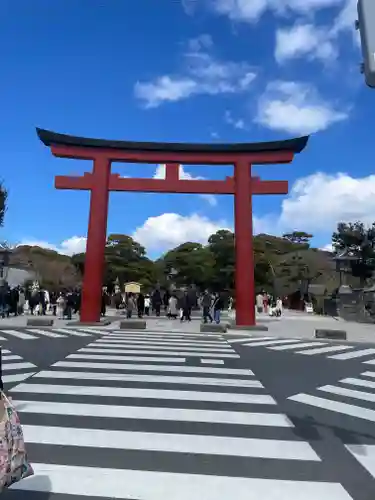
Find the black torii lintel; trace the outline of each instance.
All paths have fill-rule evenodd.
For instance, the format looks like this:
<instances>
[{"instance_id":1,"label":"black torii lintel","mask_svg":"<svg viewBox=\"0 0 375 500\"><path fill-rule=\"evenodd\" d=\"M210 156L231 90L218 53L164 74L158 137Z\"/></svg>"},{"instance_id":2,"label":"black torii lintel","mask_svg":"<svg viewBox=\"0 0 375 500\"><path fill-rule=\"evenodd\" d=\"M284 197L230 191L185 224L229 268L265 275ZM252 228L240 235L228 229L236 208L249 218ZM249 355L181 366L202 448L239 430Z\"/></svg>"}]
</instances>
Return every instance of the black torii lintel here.
<instances>
[{"instance_id":1,"label":"black torii lintel","mask_svg":"<svg viewBox=\"0 0 375 500\"><path fill-rule=\"evenodd\" d=\"M249 143L221 144L189 143L137 142L139 141L127 141L87 138L57 133L43 129L37 128L37 133L40 140L47 146L57 145L90 148L114 149L128 151L160 152L203 153L213 153L226 154L230 155L234 153L256 153L279 152L283 151L293 153L301 153L308 143L309 136L278 141Z\"/></svg>"}]
</instances>

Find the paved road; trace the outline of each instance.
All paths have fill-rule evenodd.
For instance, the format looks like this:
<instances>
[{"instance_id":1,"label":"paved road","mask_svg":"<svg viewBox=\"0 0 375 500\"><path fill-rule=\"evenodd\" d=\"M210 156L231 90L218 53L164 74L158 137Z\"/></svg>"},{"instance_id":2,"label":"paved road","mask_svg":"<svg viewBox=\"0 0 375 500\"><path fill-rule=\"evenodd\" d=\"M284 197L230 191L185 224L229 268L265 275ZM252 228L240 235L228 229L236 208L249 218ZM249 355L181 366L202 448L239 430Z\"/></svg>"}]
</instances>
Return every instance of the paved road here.
<instances>
[{"instance_id":1,"label":"paved road","mask_svg":"<svg viewBox=\"0 0 375 500\"><path fill-rule=\"evenodd\" d=\"M194 334L118 332L107 331L84 340L82 344L10 391L20 412L31 461L35 465L36 475L19 483L3 495L4 500L39 500L77 500L89 497L152 500L227 500L232 497L241 500L287 500L372 500L375 487L374 454L375 430L372 422L359 417L348 416L289 399L297 394L310 394L323 384L339 384L342 377L358 377L363 365L359 359L336 361L321 355L302 356L289 351L272 351L265 345L251 348L235 341L231 347L223 337ZM47 340L51 345L60 342L71 343L71 337ZM24 342L36 346L38 341Z\"/></svg>"},{"instance_id":2,"label":"paved road","mask_svg":"<svg viewBox=\"0 0 375 500\"><path fill-rule=\"evenodd\" d=\"M7 391L16 383L25 380L38 371L47 368L53 363L61 359L85 345L93 339L98 337L101 332L95 331L86 331L62 329L35 329L20 328L16 329L6 329L0 330L0 343L2 354L2 370L4 387Z\"/></svg>"},{"instance_id":3,"label":"paved road","mask_svg":"<svg viewBox=\"0 0 375 500\"><path fill-rule=\"evenodd\" d=\"M375 489L375 371L371 371L375 353L364 352L369 346L353 344L344 350L339 342L310 342L282 339L284 340L263 338L229 339L241 357L241 362L251 367L279 403L281 408L295 424L298 434L304 439L308 440L334 478L341 483L355 500L371 500Z\"/></svg>"}]
</instances>

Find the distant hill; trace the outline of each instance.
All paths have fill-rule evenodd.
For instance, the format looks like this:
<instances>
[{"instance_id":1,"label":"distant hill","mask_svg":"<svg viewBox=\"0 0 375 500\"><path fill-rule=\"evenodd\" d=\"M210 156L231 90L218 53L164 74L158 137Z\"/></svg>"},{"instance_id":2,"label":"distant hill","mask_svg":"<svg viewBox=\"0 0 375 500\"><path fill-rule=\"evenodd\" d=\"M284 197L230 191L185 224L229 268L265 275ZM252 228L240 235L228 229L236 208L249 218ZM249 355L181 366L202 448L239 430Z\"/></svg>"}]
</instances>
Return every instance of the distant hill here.
<instances>
[{"instance_id":1,"label":"distant hill","mask_svg":"<svg viewBox=\"0 0 375 500\"><path fill-rule=\"evenodd\" d=\"M299 284L288 279L288 276L283 276L282 269L288 267L291 275L296 275L298 266L305 265L307 270L307 275L315 277L311 282L313 284L324 284L330 293L339 286L339 276L336 270L336 265L331 252L320 250L315 248L311 248L306 244L300 244L291 242L284 238L265 234L260 234L254 237L254 245L255 251L264 252L274 268L276 276L276 282L279 293L283 295L287 295L297 289Z\"/></svg>"},{"instance_id":2,"label":"distant hill","mask_svg":"<svg viewBox=\"0 0 375 500\"><path fill-rule=\"evenodd\" d=\"M67 287L76 286L81 282L81 278L73 265L69 256L59 254L58 252L36 246L22 245L14 249L10 258L10 266L18 267L22 269L26 269L32 271L45 286Z\"/></svg>"}]
</instances>

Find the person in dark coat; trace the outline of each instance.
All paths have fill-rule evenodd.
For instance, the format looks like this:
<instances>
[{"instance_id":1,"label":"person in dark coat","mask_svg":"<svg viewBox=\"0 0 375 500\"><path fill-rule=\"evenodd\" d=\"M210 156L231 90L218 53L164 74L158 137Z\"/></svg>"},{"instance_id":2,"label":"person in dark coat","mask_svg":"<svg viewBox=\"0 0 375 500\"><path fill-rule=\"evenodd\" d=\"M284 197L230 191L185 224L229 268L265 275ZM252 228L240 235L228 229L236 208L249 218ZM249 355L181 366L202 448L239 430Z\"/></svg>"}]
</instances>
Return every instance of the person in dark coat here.
<instances>
[{"instance_id":1,"label":"person in dark coat","mask_svg":"<svg viewBox=\"0 0 375 500\"><path fill-rule=\"evenodd\" d=\"M181 322L185 321L183 320L185 319L190 322L191 320L191 302L188 294L185 290L183 297L181 299L181 305L182 313Z\"/></svg>"},{"instance_id":2,"label":"person in dark coat","mask_svg":"<svg viewBox=\"0 0 375 500\"><path fill-rule=\"evenodd\" d=\"M157 289L156 289L153 294L152 297L152 306L155 311L157 317L158 316L159 318L160 315L160 311L162 303L162 300L160 291Z\"/></svg>"},{"instance_id":3,"label":"person in dark coat","mask_svg":"<svg viewBox=\"0 0 375 500\"><path fill-rule=\"evenodd\" d=\"M213 320L213 319L210 312L212 303L212 298L210 293L206 290L203 295L201 300L201 304L203 311L203 319L204 323L207 323L207 318L209 319L212 324Z\"/></svg>"},{"instance_id":4,"label":"person in dark coat","mask_svg":"<svg viewBox=\"0 0 375 500\"><path fill-rule=\"evenodd\" d=\"M137 298L137 303L138 317L141 318L142 318L144 314L145 304L145 298L143 294L141 293L140 292Z\"/></svg>"},{"instance_id":5,"label":"person in dark coat","mask_svg":"<svg viewBox=\"0 0 375 500\"><path fill-rule=\"evenodd\" d=\"M221 323L220 322L221 311L224 309L224 302L221 295L220 294L216 294L214 301L213 307L214 313L214 319L217 324Z\"/></svg>"},{"instance_id":6,"label":"person in dark coat","mask_svg":"<svg viewBox=\"0 0 375 500\"><path fill-rule=\"evenodd\" d=\"M101 314L104 318L106 314L106 308L108 299L108 295L106 289L103 289L101 299Z\"/></svg>"}]
</instances>

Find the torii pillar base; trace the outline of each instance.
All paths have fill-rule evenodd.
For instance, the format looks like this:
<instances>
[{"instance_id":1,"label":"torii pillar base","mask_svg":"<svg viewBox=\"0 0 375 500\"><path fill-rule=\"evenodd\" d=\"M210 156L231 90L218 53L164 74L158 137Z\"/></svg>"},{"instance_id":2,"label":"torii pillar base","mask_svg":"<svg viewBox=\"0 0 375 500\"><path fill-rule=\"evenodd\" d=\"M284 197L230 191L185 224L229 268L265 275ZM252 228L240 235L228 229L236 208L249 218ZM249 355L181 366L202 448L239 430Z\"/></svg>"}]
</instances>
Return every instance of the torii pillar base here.
<instances>
[{"instance_id":1,"label":"torii pillar base","mask_svg":"<svg viewBox=\"0 0 375 500\"><path fill-rule=\"evenodd\" d=\"M262 324L242 325L236 325L234 321L233 323L228 323L228 327L230 330L247 331L260 331L265 332L263 331L268 331L268 327L266 325Z\"/></svg>"},{"instance_id":2,"label":"torii pillar base","mask_svg":"<svg viewBox=\"0 0 375 500\"><path fill-rule=\"evenodd\" d=\"M92 327L98 326L96 327L106 326L110 325L112 322L112 320L106 318L96 322L96 321L90 322L92 321L77 321L69 322L68 326L75 326L79 327L79 326L83 327L88 326L94 326Z\"/></svg>"}]
</instances>

